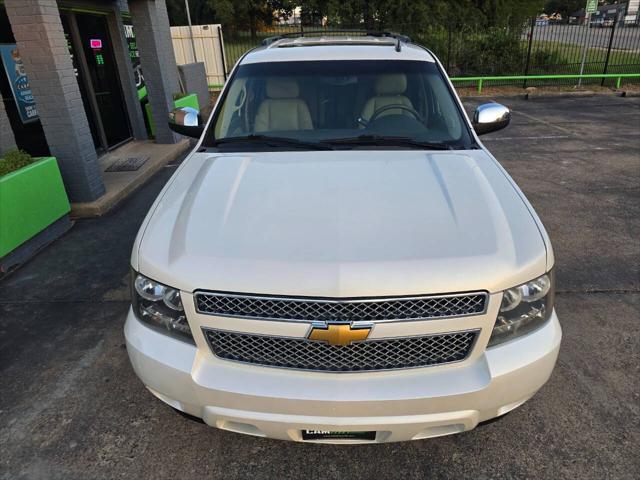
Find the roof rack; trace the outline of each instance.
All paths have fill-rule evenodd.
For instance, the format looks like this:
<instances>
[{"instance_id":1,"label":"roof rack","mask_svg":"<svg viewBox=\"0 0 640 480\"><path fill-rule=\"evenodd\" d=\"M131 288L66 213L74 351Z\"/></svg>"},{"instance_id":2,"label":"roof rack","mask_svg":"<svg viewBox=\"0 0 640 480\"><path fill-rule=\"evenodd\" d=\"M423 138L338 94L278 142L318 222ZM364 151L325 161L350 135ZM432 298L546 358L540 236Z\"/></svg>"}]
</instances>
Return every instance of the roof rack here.
<instances>
[{"instance_id":1,"label":"roof rack","mask_svg":"<svg viewBox=\"0 0 640 480\"><path fill-rule=\"evenodd\" d=\"M279 40L289 38L325 36L329 36L335 34L338 36L346 34L358 34L362 36L383 37L395 39L397 40L397 45L396 49L399 50L400 42L411 43L411 39L409 36L387 31L363 30L345 30L337 29L335 30L312 31L306 32L302 31L284 34L268 37L262 40L261 45L267 46Z\"/></svg>"}]
</instances>

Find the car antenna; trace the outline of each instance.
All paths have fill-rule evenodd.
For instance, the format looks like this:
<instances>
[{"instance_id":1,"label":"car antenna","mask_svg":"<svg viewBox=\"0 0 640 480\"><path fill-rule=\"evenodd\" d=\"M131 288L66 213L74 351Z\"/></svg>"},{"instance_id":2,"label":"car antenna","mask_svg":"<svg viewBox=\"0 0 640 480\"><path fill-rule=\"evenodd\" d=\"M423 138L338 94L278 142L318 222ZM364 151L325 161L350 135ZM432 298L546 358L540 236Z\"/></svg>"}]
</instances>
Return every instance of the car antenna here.
<instances>
[{"instance_id":1,"label":"car antenna","mask_svg":"<svg viewBox=\"0 0 640 480\"><path fill-rule=\"evenodd\" d=\"M401 46L400 37L397 37L397 42L395 47L395 51L397 52L401 52Z\"/></svg>"}]
</instances>

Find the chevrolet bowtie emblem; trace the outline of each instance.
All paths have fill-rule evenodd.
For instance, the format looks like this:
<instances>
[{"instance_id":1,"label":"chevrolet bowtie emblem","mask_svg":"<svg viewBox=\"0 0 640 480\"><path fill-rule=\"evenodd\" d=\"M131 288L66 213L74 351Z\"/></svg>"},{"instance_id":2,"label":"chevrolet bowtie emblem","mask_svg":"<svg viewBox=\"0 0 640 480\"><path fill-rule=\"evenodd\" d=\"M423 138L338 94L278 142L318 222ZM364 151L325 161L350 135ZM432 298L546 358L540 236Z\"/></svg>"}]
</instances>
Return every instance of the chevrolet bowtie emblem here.
<instances>
[{"instance_id":1,"label":"chevrolet bowtie emblem","mask_svg":"<svg viewBox=\"0 0 640 480\"><path fill-rule=\"evenodd\" d=\"M307 337L309 340L318 341L322 341L335 346L346 346L355 341L361 341L367 339L373 326L369 324L355 326L343 323L314 323Z\"/></svg>"}]
</instances>

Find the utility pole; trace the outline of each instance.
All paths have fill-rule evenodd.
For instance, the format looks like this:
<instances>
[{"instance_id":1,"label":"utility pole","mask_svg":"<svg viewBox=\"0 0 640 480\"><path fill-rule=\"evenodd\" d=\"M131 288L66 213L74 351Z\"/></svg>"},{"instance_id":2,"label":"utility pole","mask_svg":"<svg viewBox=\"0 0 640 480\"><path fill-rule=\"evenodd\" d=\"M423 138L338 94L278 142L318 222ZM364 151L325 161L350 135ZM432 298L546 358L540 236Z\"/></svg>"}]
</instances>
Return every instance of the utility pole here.
<instances>
[{"instance_id":1,"label":"utility pole","mask_svg":"<svg viewBox=\"0 0 640 480\"><path fill-rule=\"evenodd\" d=\"M195 64L197 61L196 52L194 39L193 36L192 24L191 19L189 5L189 1L185 0L185 6L187 17L190 35L190 39L191 43L194 62Z\"/></svg>"}]
</instances>

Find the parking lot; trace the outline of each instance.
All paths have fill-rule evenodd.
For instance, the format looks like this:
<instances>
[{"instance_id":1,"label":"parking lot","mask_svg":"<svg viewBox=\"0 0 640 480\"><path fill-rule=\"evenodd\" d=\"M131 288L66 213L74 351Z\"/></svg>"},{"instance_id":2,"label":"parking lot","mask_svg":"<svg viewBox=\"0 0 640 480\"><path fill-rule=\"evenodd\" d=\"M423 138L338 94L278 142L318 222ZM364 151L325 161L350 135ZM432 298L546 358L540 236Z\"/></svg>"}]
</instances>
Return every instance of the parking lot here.
<instances>
[{"instance_id":1,"label":"parking lot","mask_svg":"<svg viewBox=\"0 0 640 480\"><path fill-rule=\"evenodd\" d=\"M584 98L499 99L513 110L513 125L486 137L486 144L526 193L547 227L555 248L558 285L556 308L565 333L559 359L550 381L531 401L498 421L459 435L399 444L341 446L288 443L220 431L181 416L149 394L135 376L127 358L122 329L128 305L128 260L136 231L152 201L176 167L170 165L116 211L100 219L80 221L63 237L14 274L0 281L0 479L177 478L577 478L637 478L640 474L640 269L640 98L600 96ZM469 110L479 101L467 100Z\"/></svg>"}]
</instances>

